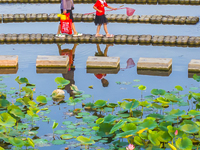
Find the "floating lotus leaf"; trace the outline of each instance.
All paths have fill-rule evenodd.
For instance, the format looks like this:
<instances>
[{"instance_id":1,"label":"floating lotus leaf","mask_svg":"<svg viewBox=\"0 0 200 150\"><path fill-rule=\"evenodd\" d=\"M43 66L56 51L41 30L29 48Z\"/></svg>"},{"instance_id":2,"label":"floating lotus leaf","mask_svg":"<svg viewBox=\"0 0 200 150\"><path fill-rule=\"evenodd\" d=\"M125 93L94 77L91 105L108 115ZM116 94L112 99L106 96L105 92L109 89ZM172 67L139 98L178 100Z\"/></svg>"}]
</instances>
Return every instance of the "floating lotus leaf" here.
<instances>
[{"instance_id":1,"label":"floating lotus leaf","mask_svg":"<svg viewBox=\"0 0 200 150\"><path fill-rule=\"evenodd\" d=\"M72 124L72 121L66 121L62 122L62 124L67 125Z\"/></svg>"},{"instance_id":2,"label":"floating lotus leaf","mask_svg":"<svg viewBox=\"0 0 200 150\"><path fill-rule=\"evenodd\" d=\"M105 106L103 110L106 114L106 112L112 112L113 110L113 108L106 107Z\"/></svg>"},{"instance_id":3,"label":"floating lotus leaf","mask_svg":"<svg viewBox=\"0 0 200 150\"><path fill-rule=\"evenodd\" d=\"M183 90L182 86L178 85L174 87L179 91L183 91Z\"/></svg>"},{"instance_id":4,"label":"floating lotus leaf","mask_svg":"<svg viewBox=\"0 0 200 150\"><path fill-rule=\"evenodd\" d=\"M152 103L152 107L158 109L162 109L164 108L160 105L156 103Z\"/></svg>"},{"instance_id":5,"label":"floating lotus leaf","mask_svg":"<svg viewBox=\"0 0 200 150\"><path fill-rule=\"evenodd\" d=\"M45 139L34 139L33 141L36 146L43 147L49 145L49 143L48 145L49 141Z\"/></svg>"},{"instance_id":6,"label":"floating lotus leaf","mask_svg":"<svg viewBox=\"0 0 200 150\"><path fill-rule=\"evenodd\" d=\"M169 100L173 102L178 102L183 99L178 98L173 94L165 94L165 96L164 97Z\"/></svg>"},{"instance_id":7,"label":"floating lotus leaf","mask_svg":"<svg viewBox=\"0 0 200 150\"><path fill-rule=\"evenodd\" d=\"M147 132L143 132L139 134L139 136L141 139L148 140L148 133Z\"/></svg>"},{"instance_id":8,"label":"floating lotus leaf","mask_svg":"<svg viewBox=\"0 0 200 150\"><path fill-rule=\"evenodd\" d=\"M1 126L0 127L0 133L5 132L6 132L6 131L5 127Z\"/></svg>"},{"instance_id":9,"label":"floating lotus leaf","mask_svg":"<svg viewBox=\"0 0 200 150\"><path fill-rule=\"evenodd\" d=\"M187 113L189 114L187 115L196 116L200 115L200 111L195 110L191 110Z\"/></svg>"},{"instance_id":10,"label":"floating lotus leaf","mask_svg":"<svg viewBox=\"0 0 200 150\"><path fill-rule=\"evenodd\" d=\"M154 146L159 146L160 145L160 141L158 139L159 136L157 132L156 131L152 131L150 130L149 129L148 138Z\"/></svg>"},{"instance_id":11,"label":"floating lotus leaf","mask_svg":"<svg viewBox=\"0 0 200 150\"><path fill-rule=\"evenodd\" d=\"M99 128L98 126L95 126L91 128L96 131L100 129Z\"/></svg>"},{"instance_id":12,"label":"floating lotus leaf","mask_svg":"<svg viewBox=\"0 0 200 150\"><path fill-rule=\"evenodd\" d=\"M181 115L181 118L186 119L191 119L193 118L189 115Z\"/></svg>"},{"instance_id":13,"label":"floating lotus leaf","mask_svg":"<svg viewBox=\"0 0 200 150\"><path fill-rule=\"evenodd\" d=\"M159 137L158 138L160 142L168 142L172 140L172 139L168 132L166 131L159 131L158 133Z\"/></svg>"},{"instance_id":14,"label":"floating lotus leaf","mask_svg":"<svg viewBox=\"0 0 200 150\"><path fill-rule=\"evenodd\" d=\"M132 109L130 110L136 109L139 105L139 101L135 100L131 102L125 102L125 101L121 103L120 107L124 108L123 109L129 110Z\"/></svg>"},{"instance_id":15,"label":"floating lotus leaf","mask_svg":"<svg viewBox=\"0 0 200 150\"><path fill-rule=\"evenodd\" d=\"M94 104L94 106L100 108L105 106L107 102L108 101L102 100L97 100Z\"/></svg>"},{"instance_id":16,"label":"floating lotus leaf","mask_svg":"<svg viewBox=\"0 0 200 150\"><path fill-rule=\"evenodd\" d=\"M186 111L185 110L173 109L172 109L169 114L171 115L178 116L176 117L183 115L187 114L186 113Z\"/></svg>"},{"instance_id":17,"label":"floating lotus leaf","mask_svg":"<svg viewBox=\"0 0 200 150\"><path fill-rule=\"evenodd\" d=\"M6 99L6 94L5 94L1 92L0 93L0 99Z\"/></svg>"},{"instance_id":18,"label":"floating lotus leaf","mask_svg":"<svg viewBox=\"0 0 200 150\"><path fill-rule=\"evenodd\" d=\"M93 122L99 117L95 116L84 116L83 119L84 122Z\"/></svg>"},{"instance_id":19,"label":"floating lotus leaf","mask_svg":"<svg viewBox=\"0 0 200 150\"><path fill-rule=\"evenodd\" d=\"M117 118L116 116L110 114L104 117L104 123L110 123L114 122Z\"/></svg>"},{"instance_id":20,"label":"floating lotus leaf","mask_svg":"<svg viewBox=\"0 0 200 150\"><path fill-rule=\"evenodd\" d=\"M139 102L139 105L143 107L147 107L147 108L151 106L151 103L149 103L146 101L141 101L143 102Z\"/></svg>"},{"instance_id":21,"label":"floating lotus leaf","mask_svg":"<svg viewBox=\"0 0 200 150\"><path fill-rule=\"evenodd\" d=\"M125 124L122 128L123 131L126 132L124 131L135 130L137 128L135 124L133 123L129 123Z\"/></svg>"},{"instance_id":22,"label":"floating lotus leaf","mask_svg":"<svg viewBox=\"0 0 200 150\"><path fill-rule=\"evenodd\" d=\"M178 106L189 106L189 103L187 102L180 102L179 101Z\"/></svg>"},{"instance_id":23,"label":"floating lotus leaf","mask_svg":"<svg viewBox=\"0 0 200 150\"><path fill-rule=\"evenodd\" d=\"M59 137L61 137L61 139L66 140L74 138L73 137L73 135L69 134L63 134Z\"/></svg>"},{"instance_id":24,"label":"floating lotus leaf","mask_svg":"<svg viewBox=\"0 0 200 150\"><path fill-rule=\"evenodd\" d=\"M92 136L91 139L94 140L99 140L103 137L97 136Z\"/></svg>"},{"instance_id":25,"label":"floating lotus leaf","mask_svg":"<svg viewBox=\"0 0 200 150\"><path fill-rule=\"evenodd\" d=\"M35 147L35 145L32 139L28 138L27 137L27 141L30 146Z\"/></svg>"},{"instance_id":26,"label":"floating lotus leaf","mask_svg":"<svg viewBox=\"0 0 200 150\"><path fill-rule=\"evenodd\" d=\"M193 75L193 79L197 81L198 82L200 82L200 76L199 76L195 74Z\"/></svg>"},{"instance_id":27,"label":"floating lotus leaf","mask_svg":"<svg viewBox=\"0 0 200 150\"><path fill-rule=\"evenodd\" d=\"M138 118L130 117L126 119L128 120L126 121L137 124L143 122Z\"/></svg>"},{"instance_id":28,"label":"floating lotus leaf","mask_svg":"<svg viewBox=\"0 0 200 150\"><path fill-rule=\"evenodd\" d=\"M156 95L163 95L167 92L165 90L161 89L152 89L151 92L151 94Z\"/></svg>"},{"instance_id":29,"label":"floating lotus leaf","mask_svg":"<svg viewBox=\"0 0 200 150\"><path fill-rule=\"evenodd\" d=\"M10 103L8 100L4 99L0 99L0 107L6 108L7 107L11 104Z\"/></svg>"},{"instance_id":30,"label":"floating lotus leaf","mask_svg":"<svg viewBox=\"0 0 200 150\"><path fill-rule=\"evenodd\" d=\"M51 143L55 145L62 145L66 143L66 141L64 140L53 140Z\"/></svg>"},{"instance_id":31,"label":"floating lotus leaf","mask_svg":"<svg viewBox=\"0 0 200 150\"><path fill-rule=\"evenodd\" d=\"M65 79L62 77L56 77L55 80L56 83L62 85L67 85L71 82L70 81Z\"/></svg>"},{"instance_id":32,"label":"floating lotus leaf","mask_svg":"<svg viewBox=\"0 0 200 150\"><path fill-rule=\"evenodd\" d=\"M163 119L165 117L163 115L159 114L151 113L153 114L150 114L146 117L152 117L158 119Z\"/></svg>"},{"instance_id":33,"label":"floating lotus leaf","mask_svg":"<svg viewBox=\"0 0 200 150\"><path fill-rule=\"evenodd\" d=\"M157 101L163 104L169 104L171 102L165 98L161 97L160 97L156 99Z\"/></svg>"},{"instance_id":34,"label":"floating lotus leaf","mask_svg":"<svg viewBox=\"0 0 200 150\"><path fill-rule=\"evenodd\" d=\"M199 131L199 127L197 125L193 124L185 124L179 128L186 133L191 133L189 134L196 133Z\"/></svg>"},{"instance_id":35,"label":"floating lotus leaf","mask_svg":"<svg viewBox=\"0 0 200 150\"><path fill-rule=\"evenodd\" d=\"M25 142L19 138L15 137L15 138L10 137L9 140L9 141L13 146L20 147L24 146Z\"/></svg>"},{"instance_id":36,"label":"floating lotus leaf","mask_svg":"<svg viewBox=\"0 0 200 150\"><path fill-rule=\"evenodd\" d=\"M117 107L119 105L114 103L110 103L106 106L113 108Z\"/></svg>"},{"instance_id":37,"label":"floating lotus leaf","mask_svg":"<svg viewBox=\"0 0 200 150\"><path fill-rule=\"evenodd\" d=\"M96 120L96 124L100 124L104 122L104 118L99 118Z\"/></svg>"},{"instance_id":38,"label":"floating lotus leaf","mask_svg":"<svg viewBox=\"0 0 200 150\"><path fill-rule=\"evenodd\" d=\"M147 128L151 130L152 130L158 126L156 122L150 119L145 119L142 124L139 125L139 129L142 129Z\"/></svg>"},{"instance_id":39,"label":"floating lotus leaf","mask_svg":"<svg viewBox=\"0 0 200 150\"><path fill-rule=\"evenodd\" d=\"M128 131L116 134L116 137L114 138L127 138L131 136L136 135L137 130L130 130Z\"/></svg>"},{"instance_id":40,"label":"floating lotus leaf","mask_svg":"<svg viewBox=\"0 0 200 150\"><path fill-rule=\"evenodd\" d=\"M177 150L176 147L169 143L168 144L172 150Z\"/></svg>"},{"instance_id":41,"label":"floating lotus leaf","mask_svg":"<svg viewBox=\"0 0 200 150\"><path fill-rule=\"evenodd\" d=\"M179 138L177 139L176 142L176 147L180 148L178 149L187 150L191 150L193 146L193 145L192 141L188 138L186 137L181 138L183 139Z\"/></svg>"},{"instance_id":42,"label":"floating lotus leaf","mask_svg":"<svg viewBox=\"0 0 200 150\"><path fill-rule=\"evenodd\" d=\"M0 125L7 127L11 127L15 125L16 121L12 116L11 118L11 115L7 113L2 113L0 116Z\"/></svg>"},{"instance_id":43,"label":"floating lotus leaf","mask_svg":"<svg viewBox=\"0 0 200 150\"><path fill-rule=\"evenodd\" d=\"M134 142L138 145L143 146L144 144L143 145L143 141L139 136L135 136L134 138Z\"/></svg>"},{"instance_id":44,"label":"floating lotus leaf","mask_svg":"<svg viewBox=\"0 0 200 150\"><path fill-rule=\"evenodd\" d=\"M92 140L89 138L81 136L80 136L78 137L77 138L77 139L80 143L81 141L81 144L87 145L91 144L95 144L94 140Z\"/></svg>"},{"instance_id":45,"label":"floating lotus leaf","mask_svg":"<svg viewBox=\"0 0 200 150\"><path fill-rule=\"evenodd\" d=\"M141 86L141 84L137 84L139 85L133 85L134 88Z\"/></svg>"},{"instance_id":46,"label":"floating lotus leaf","mask_svg":"<svg viewBox=\"0 0 200 150\"><path fill-rule=\"evenodd\" d=\"M146 86L142 85L141 85L137 88L140 90L146 90Z\"/></svg>"},{"instance_id":47,"label":"floating lotus leaf","mask_svg":"<svg viewBox=\"0 0 200 150\"><path fill-rule=\"evenodd\" d=\"M132 80L135 82L139 82L141 80L137 79Z\"/></svg>"},{"instance_id":48,"label":"floating lotus leaf","mask_svg":"<svg viewBox=\"0 0 200 150\"><path fill-rule=\"evenodd\" d=\"M192 93L192 97L199 102L200 102L200 93Z\"/></svg>"},{"instance_id":49,"label":"floating lotus leaf","mask_svg":"<svg viewBox=\"0 0 200 150\"><path fill-rule=\"evenodd\" d=\"M92 96L88 94L82 94L81 97L84 98L90 98Z\"/></svg>"},{"instance_id":50,"label":"floating lotus leaf","mask_svg":"<svg viewBox=\"0 0 200 150\"><path fill-rule=\"evenodd\" d=\"M22 84L27 83L25 84L29 83L28 79L24 77L25 78L20 78L19 80L19 76L14 80L18 82L18 84Z\"/></svg>"},{"instance_id":51,"label":"floating lotus leaf","mask_svg":"<svg viewBox=\"0 0 200 150\"><path fill-rule=\"evenodd\" d=\"M118 123L113 126L109 134L112 134L113 133L124 126L126 122L127 121L122 121L121 119Z\"/></svg>"},{"instance_id":52,"label":"floating lotus leaf","mask_svg":"<svg viewBox=\"0 0 200 150\"><path fill-rule=\"evenodd\" d=\"M21 118L25 118L25 115L18 106L12 105L7 108L7 109L9 113L14 115L15 116Z\"/></svg>"},{"instance_id":53,"label":"floating lotus leaf","mask_svg":"<svg viewBox=\"0 0 200 150\"><path fill-rule=\"evenodd\" d=\"M63 134L67 131L63 130L57 130L53 132L56 134Z\"/></svg>"},{"instance_id":54,"label":"floating lotus leaf","mask_svg":"<svg viewBox=\"0 0 200 150\"><path fill-rule=\"evenodd\" d=\"M45 96L39 95L41 96L37 96L36 101L40 103L46 104L47 102L47 100Z\"/></svg>"},{"instance_id":55,"label":"floating lotus leaf","mask_svg":"<svg viewBox=\"0 0 200 150\"><path fill-rule=\"evenodd\" d=\"M182 137L184 133L183 131L182 131L178 128L173 127L170 125L168 126L167 127L169 135L173 138L175 137L175 136L176 129L178 132L178 136L177 134L176 137Z\"/></svg>"},{"instance_id":56,"label":"floating lotus leaf","mask_svg":"<svg viewBox=\"0 0 200 150\"><path fill-rule=\"evenodd\" d=\"M199 88L197 87L191 87L188 89L193 90L197 90Z\"/></svg>"}]
</instances>

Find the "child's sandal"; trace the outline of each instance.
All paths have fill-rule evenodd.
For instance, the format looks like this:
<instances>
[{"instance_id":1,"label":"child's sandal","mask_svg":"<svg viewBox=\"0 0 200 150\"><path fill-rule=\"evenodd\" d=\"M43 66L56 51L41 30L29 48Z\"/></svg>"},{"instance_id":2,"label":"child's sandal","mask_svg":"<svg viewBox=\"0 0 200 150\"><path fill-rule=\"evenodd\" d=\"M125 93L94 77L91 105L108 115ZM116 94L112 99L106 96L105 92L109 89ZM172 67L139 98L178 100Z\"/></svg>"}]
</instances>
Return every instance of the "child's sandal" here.
<instances>
[{"instance_id":1,"label":"child's sandal","mask_svg":"<svg viewBox=\"0 0 200 150\"><path fill-rule=\"evenodd\" d=\"M102 37L104 35L100 34L96 34L95 37Z\"/></svg>"},{"instance_id":2,"label":"child's sandal","mask_svg":"<svg viewBox=\"0 0 200 150\"><path fill-rule=\"evenodd\" d=\"M106 36L107 38L112 37L114 37L114 35L112 34L107 34Z\"/></svg>"}]
</instances>

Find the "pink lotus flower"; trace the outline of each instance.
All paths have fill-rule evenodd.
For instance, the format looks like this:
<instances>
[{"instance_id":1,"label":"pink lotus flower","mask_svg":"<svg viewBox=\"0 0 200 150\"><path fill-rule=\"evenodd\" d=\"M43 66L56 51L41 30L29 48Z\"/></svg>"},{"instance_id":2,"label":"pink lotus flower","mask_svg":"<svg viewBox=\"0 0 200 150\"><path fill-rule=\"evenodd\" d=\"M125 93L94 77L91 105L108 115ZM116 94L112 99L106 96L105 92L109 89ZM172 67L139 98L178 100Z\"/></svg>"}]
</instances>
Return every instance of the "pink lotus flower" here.
<instances>
[{"instance_id":1,"label":"pink lotus flower","mask_svg":"<svg viewBox=\"0 0 200 150\"><path fill-rule=\"evenodd\" d=\"M175 133L175 135L178 135L178 130L176 130Z\"/></svg>"},{"instance_id":2,"label":"pink lotus flower","mask_svg":"<svg viewBox=\"0 0 200 150\"><path fill-rule=\"evenodd\" d=\"M134 150L135 148L136 147L132 144L129 144L127 148L126 146L126 150Z\"/></svg>"}]
</instances>

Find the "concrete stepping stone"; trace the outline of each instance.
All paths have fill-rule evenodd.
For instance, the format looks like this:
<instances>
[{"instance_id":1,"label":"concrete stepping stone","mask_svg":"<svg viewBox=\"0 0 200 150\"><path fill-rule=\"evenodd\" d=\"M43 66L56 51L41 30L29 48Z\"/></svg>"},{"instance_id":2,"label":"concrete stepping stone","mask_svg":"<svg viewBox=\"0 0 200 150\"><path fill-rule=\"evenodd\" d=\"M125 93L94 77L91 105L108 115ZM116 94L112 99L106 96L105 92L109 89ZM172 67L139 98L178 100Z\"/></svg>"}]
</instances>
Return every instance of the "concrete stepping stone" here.
<instances>
[{"instance_id":1,"label":"concrete stepping stone","mask_svg":"<svg viewBox=\"0 0 200 150\"><path fill-rule=\"evenodd\" d=\"M11 67L17 67L18 63L18 56L16 55L0 55L0 68Z\"/></svg>"},{"instance_id":2,"label":"concrete stepping stone","mask_svg":"<svg viewBox=\"0 0 200 150\"><path fill-rule=\"evenodd\" d=\"M194 59L192 59L188 65L188 72L200 72L200 60Z\"/></svg>"},{"instance_id":3,"label":"concrete stepping stone","mask_svg":"<svg viewBox=\"0 0 200 150\"><path fill-rule=\"evenodd\" d=\"M89 56L86 63L87 68L117 68L119 65L120 61L120 57L107 57L93 56Z\"/></svg>"},{"instance_id":4,"label":"concrete stepping stone","mask_svg":"<svg viewBox=\"0 0 200 150\"><path fill-rule=\"evenodd\" d=\"M157 70L169 70L171 68L172 64L172 59L170 58L141 58L143 57L139 58L139 60L137 64L137 69L142 69Z\"/></svg>"},{"instance_id":5,"label":"concrete stepping stone","mask_svg":"<svg viewBox=\"0 0 200 150\"><path fill-rule=\"evenodd\" d=\"M137 74L144 75L159 76L169 76L172 72L172 67L168 70L139 70L141 69L137 70Z\"/></svg>"},{"instance_id":6,"label":"concrete stepping stone","mask_svg":"<svg viewBox=\"0 0 200 150\"><path fill-rule=\"evenodd\" d=\"M63 74L68 72L68 67L57 68L53 67L55 68L51 68L39 67L40 68L36 68L36 73L42 73L51 74L58 73L61 74L59 73Z\"/></svg>"},{"instance_id":7,"label":"concrete stepping stone","mask_svg":"<svg viewBox=\"0 0 200 150\"><path fill-rule=\"evenodd\" d=\"M100 74L117 74L119 72L120 68L121 67L116 67L118 68L108 69L103 69L105 68L100 69L102 68L98 69L94 68L95 69L91 68L87 68L87 73Z\"/></svg>"},{"instance_id":8,"label":"concrete stepping stone","mask_svg":"<svg viewBox=\"0 0 200 150\"><path fill-rule=\"evenodd\" d=\"M54 67L67 67L68 65L69 60L68 56L50 56L42 55L38 55L37 58L36 63L36 67L51 67L49 68Z\"/></svg>"}]
</instances>

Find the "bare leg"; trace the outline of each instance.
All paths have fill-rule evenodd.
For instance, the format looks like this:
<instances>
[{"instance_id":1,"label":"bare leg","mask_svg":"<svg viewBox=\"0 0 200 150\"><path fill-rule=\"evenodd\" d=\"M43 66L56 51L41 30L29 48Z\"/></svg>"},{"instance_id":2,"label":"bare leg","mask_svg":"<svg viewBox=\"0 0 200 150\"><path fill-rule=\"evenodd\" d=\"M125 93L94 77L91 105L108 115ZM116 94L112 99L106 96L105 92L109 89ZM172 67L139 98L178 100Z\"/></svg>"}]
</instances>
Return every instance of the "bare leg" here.
<instances>
[{"instance_id":1,"label":"bare leg","mask_svg":"<svg viewBox=\"0 0 200 150\"><path fill-rule=\"evenodd\" d=\"M60 34L61 30L61 25L59 24L58 28L57 35Z\"/></svg>"},{"instance_id":2,"label":"bare leg","mask_svg":"<svg viewBox=\"0 0 200 150\"><path fill-rule=\"evenodd\" d=\"M107 36L109 33L108 34L107 24L105 22L104 24L103 27L104 25L104 30Z\"/></svg>"},{"instance_id":3,"label":"bare leg","mask_svg":"<svg viewBox=\"0 0 200 150\"><path fill-rule=\"evenodd\" d=\"M101 25L99 25L98 24L97 29L96 35L98 36L100 31Z\"/></svg>"},{"instance_id":4,"label":"bare leg","mask_svg":"<svg viewBox=\"0 0 200 150\"><path fill-rule=\"evenodd\" d=\"M72 29L75 35L76 33L77 35L77 31L76 31L74 23L72 23Z\"/></svg>"}]
</instances>

